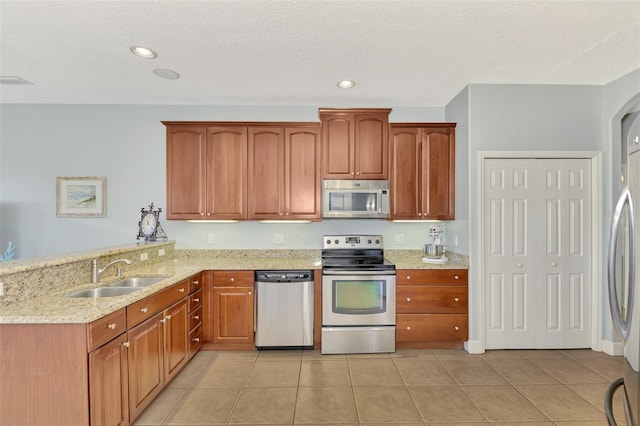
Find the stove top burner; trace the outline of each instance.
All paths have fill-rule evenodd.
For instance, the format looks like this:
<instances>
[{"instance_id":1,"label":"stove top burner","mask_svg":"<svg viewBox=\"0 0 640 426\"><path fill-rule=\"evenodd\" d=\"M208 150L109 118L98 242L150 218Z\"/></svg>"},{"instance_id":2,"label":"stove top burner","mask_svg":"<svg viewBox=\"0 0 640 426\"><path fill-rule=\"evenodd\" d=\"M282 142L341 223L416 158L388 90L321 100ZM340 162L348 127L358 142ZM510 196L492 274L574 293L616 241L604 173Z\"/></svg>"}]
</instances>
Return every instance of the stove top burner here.
<instances>
[{"instance_id":1,"label":"stove top burner","mask_svg":"<svg viewBox=\"0 0 640 426\"><path fill-rule=\"evenodd\" d=\"M335 269L372 270L395 269L395 265L385 259L383 249L382 236L378 235L351 235L347 236L333 235L323 237L322 263L323 269Z\"/></svg>"}]
</instances>

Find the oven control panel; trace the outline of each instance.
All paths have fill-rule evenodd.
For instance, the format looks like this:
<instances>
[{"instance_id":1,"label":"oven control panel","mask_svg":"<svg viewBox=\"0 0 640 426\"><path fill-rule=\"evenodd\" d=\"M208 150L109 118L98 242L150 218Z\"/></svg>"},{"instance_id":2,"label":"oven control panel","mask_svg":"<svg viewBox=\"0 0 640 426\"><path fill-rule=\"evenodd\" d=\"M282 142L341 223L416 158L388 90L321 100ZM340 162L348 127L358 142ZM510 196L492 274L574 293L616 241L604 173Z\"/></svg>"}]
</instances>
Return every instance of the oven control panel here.
<instances>
[{"instance_id":1,"label":"oven control panel","mask_svg":"<svg viewBox=\"0 0 640 426\"><path fill-rule=\"evenodd\" d=\"M345 249L349 248L376 249L383 249L383 237L380 235L325 235L323 238L323 249Z\"/></svg>"}]
</instances>

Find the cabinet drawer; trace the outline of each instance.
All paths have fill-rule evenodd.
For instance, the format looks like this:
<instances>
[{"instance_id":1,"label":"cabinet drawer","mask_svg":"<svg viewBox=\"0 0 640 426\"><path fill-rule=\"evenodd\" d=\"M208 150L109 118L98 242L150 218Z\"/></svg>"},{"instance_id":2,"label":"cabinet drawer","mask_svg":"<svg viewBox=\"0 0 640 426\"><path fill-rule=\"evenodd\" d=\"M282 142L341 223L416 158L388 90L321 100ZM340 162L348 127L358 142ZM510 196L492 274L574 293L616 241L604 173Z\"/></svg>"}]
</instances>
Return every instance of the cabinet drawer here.
<instances>
[{"instance_id":1,"label":"cabinet drawer","mask_svg":"<svg viewBox=\"0 0 640 426\"><path fill-rule=\"evenodd\" d=\"M181 299L187 296L188 280L184 280L157 293L132 304L127 307L127 325L129 328L135 325Z\"/></svg>"},{"instance_id":2,"label":"cabinet drawer","mask_svg":"<svg viewBox=\"0 0 640 426\"><path fill-rule=\"evenodd\" d=\"M202 318L202 305L194 310L189 314L190 322L189 330L190 329L191 330L195 327L202 323L203 319Z\"/></svg>"},{"instance_id":3,"label":"cabinet drawer","mask_svg":"<svg viewBox=\"0 0 640 426\"><path fill-rule=\"evenodd\" d=\"M464 314L397 314L396 335L396 342L442 342L465 341L468 337L468 316Z\"/></svg>"},{"instance_id":4,"label":"cabinet drawer","mask_svg":"<svg viewBox=\"0 0 640 426\"><path fill-rule=\"evenodd\" d=\"M95 349L126 331L127 327L126 316L126 312L124 308L103 317L88 324L88 353Z\"/></svg>"},{"instance_id":5,"label":"cabinet drawer","mask_svg":"<svg viewBox=\"0 0 640 426\"><path fill-rule=\"evenodd\" d=\"M466 285L468 282L468 270L458 269L421 269L419 270L398 270L397 272L396 281L398 285L409 284L455 284Z\"/></svg>"},{"instance_id":6,"label":"cabinet drawer","mask_svg":"<svg viewBox=\"0 0 640 426\"><path fill-rule=\"evenodd\" d=\"M397 286L397 301L396 312L400 314L443 313L467 313L467 297L468 291L466 286L411 285Z\"/></svg>"},{"instance_id":7,"label":"cabinet drawer","mask_svg":"<svg viewBox=\"0 0 640 426\"><path fill-rule=\"evenodd\" d=\"M202 346L202 323L190 332L189 337L189 357L192 357Z\"/></svg>"},{"instance_id":8,"label":"cabinet drawer","mask_svg":"<svg viewBox=\"0 0 640 426\"><path fill-rule=\"evenodd\" d=\"M249 286L253 286L254 280L254 271L212 271L213 281L214 287L226 287Z\"/></svg>"},{"instance_id":9,"label":"cabinet drawer","mask_svg":"<svg viewBox=\"0 0 640 426\"><path fill-rule=\"evenodd\" d=\"M189 281L189 292L192 293L202 287L202 279L201 274L196 274L188 279Z\"/></svg>"},{"instance_id":10,"label":"cabinet drawer","mask_svg":"<svg viewBox=\"0 0 640 426\"><path fill-rule=\"evenodd\" d=\"M198 290L189 296L189 310L190 312L199 307L202 305L202 290Z\"/></svg>"}]
</instances>

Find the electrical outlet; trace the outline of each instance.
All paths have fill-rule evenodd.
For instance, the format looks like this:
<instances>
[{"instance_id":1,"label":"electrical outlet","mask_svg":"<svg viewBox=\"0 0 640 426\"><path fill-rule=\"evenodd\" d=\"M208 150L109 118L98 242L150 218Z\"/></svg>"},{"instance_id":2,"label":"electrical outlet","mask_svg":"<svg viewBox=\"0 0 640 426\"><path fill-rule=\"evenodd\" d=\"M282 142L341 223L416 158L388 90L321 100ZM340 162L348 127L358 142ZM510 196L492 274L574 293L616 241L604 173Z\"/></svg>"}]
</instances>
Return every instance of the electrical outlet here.
<instances>
[{"instance_id":1,"label":"electrical outlet","mask_svg":"<svg viewBox=\"0 0 640 426\"><path fill-rule=\"evenodd\" d=\"M284 234L274 234L274 244L284 244Z\"/></svg>"},{"instance_id":2,"label":"electrical outlet","mask_svg":"<svg viewBox=\"0 0 640 426\"><path fill-rule=\"evenodd\" d=\"M145 252L140 254L140 261L144 261L148 259L148 253Z\"/></svg>"},{"instance_id":3,"label":"electrical outlet","mask_svg":"<svg viewBox=\"0 0 640 426\"><path fill-rule=\"evenodd\" d=\"M395 244L397 245L401 245L405 243L405 238L404 234L395 234Z\"/></svg>"},{"instance_id":4,"label":"electrical outlet","mask_svg":"<svg viewBox=\"0 0 640 426\"><path fill-rule=\"evenodd\" d=\"M459 236L455 235L453 237L452 245L453 247L457 247L458 245L458 237Z\"/></svg>"},{"instance_id":5,"label":"electrical outlet","mask_svg":"<svg viewBox=\"0 0 640 426\"><path fill-rule=\"evenodd\" d=\"M215 238L214 234L208 234L207 239L207 243L210 244L215 244Z\"/></svg>"},{"instance_id":6,"label":"electrical outlet","mask_svg":"<svg viewBox=\"0 0 640 426\"><path fill-rule=\"evenodd\" d=\"M3 296L4 294L4 283L2 282L0 282L0 296Z\"/></svg>"},{"instance_id":7,"label":"electrical outlet","mask_svg":"<svg viewBox=\"0 0 640 426\"><path fill-rule=\"evenodd\" d=\"M158 256L164 256L165 254L165 250L164 248L160 248L158 251Z\"/></svg>"}]
</instances>

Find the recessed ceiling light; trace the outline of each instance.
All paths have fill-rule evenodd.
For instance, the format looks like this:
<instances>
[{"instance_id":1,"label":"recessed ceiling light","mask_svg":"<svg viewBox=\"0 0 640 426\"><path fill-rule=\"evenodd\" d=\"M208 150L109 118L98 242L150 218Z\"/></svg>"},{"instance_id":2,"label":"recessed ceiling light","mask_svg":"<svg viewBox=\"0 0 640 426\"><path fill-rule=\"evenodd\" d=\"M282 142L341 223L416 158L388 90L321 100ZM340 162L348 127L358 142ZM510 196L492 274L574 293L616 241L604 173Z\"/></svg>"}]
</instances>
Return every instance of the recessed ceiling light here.
<instances>
[{"instance_id":1,"label":"recessed ceiling light","mask_svg":"<svg viewBox=\"0 0 640 426\"><path fill-rule=\"evenodd\" d=\"M130 46L130 51L137 56L147 59L152 59L158 56L157 55L152 49L150 49L145 47L139 46Z\"/></svg>"},{"instance_id":2,"label":"recessed ceiling light","mask_svg":"<svg viewBox=\"0 0 640 426\"><path fill-rule=\"evenodd\" d=\"M153 70L153 73L157 76L161 78L172 80L176 80L180 77L178 73L174 71L169 69L164 69L158 68Z\"/></svg>"},{"instance_id":3,"label":"recessed ceiling light","mask_svg":"<svg viewBox=\"0 0 640 426\"><path fill-rule=\"evenodd\" d=\"M349 89L354 87L355 86L355 82L350 80L341 80L343 81L339 81L337 84L338 87L344 89Z\"/></svg>"}]
</instances>

